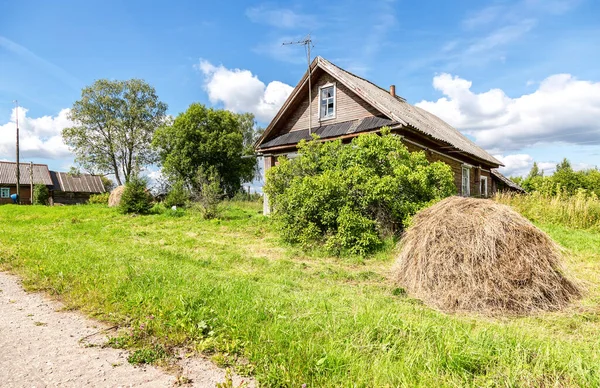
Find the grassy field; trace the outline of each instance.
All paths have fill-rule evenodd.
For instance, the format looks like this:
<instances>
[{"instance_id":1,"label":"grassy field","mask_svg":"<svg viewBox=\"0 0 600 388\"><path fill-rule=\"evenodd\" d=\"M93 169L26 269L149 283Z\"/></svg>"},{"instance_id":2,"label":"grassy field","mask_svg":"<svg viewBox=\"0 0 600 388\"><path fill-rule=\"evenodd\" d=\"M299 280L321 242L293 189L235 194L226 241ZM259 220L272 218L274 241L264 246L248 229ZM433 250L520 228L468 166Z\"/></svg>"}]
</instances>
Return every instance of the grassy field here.
<instances>
[{"instance_id":1,"label":"grassy field","mask_svg":"<svg viewBox=\"0 0 600 388\"><path fill-rule=\"evenodd\" d=\"M270 229L269 220L260 216L258 204L233 203L226 206L222 220L205 221L191 211L180 217L166 215L125 216L103 206L43 207L0 206L0 268L20 274L27 289L47 291L68 306L105 321L128 327L127 332L111 340L114 346L132 348L134 362L150 361L167 356L172 348L182 346L211 356L219 365L233 365L240 374L252 374L265 386L377 386L487 386L600 386L600 233L547 225L539 225L568 250L568 269L586 284L588 296L566 311L519 318L489 318L473 316L449 316L433 310L410 298L386 279L395 257L391 248L368 260L325 257L282 245Z\"/></svg>"}]
</instances>

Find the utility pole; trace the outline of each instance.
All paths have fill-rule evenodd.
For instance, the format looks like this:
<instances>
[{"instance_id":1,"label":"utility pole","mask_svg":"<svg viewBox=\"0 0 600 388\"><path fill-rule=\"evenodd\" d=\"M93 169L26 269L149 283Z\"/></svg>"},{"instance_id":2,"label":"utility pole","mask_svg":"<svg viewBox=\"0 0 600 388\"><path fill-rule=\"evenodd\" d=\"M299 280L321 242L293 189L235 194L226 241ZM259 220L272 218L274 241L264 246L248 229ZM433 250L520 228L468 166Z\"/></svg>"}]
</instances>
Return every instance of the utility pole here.
<instances>
[{"instance_id":1,"label":"utility pole","mask_svg":"<svg viewBox=\"0 0 600 388\"><path fill-rule=\"evenodd\" d=\"M312 98L311 75L311 54L312 42L311 35L310 33L303 39L298 41L286 42L281 45L296 45L296 44L304 46L306 50L308 66L308 84L309 98L308 102L309 110L309 135L312 134Z\"/></svg>"},{"instance_id":2,"label":"utility pole","mask_svg":"<svg viewBox=\"0 0 600 388\"><path fill-rule=\"evenodd\" d=\"M33 205L34 188L33 173L33 162L30 161L29 174L30 172L30 204Z\"/></svg>"},{"instance_id":3,"label":"utility pole","mask_svg":"<svg viewBox=\"0 0 600 388\"><path fill-rule=\"evenodd\" d=\"M18 119L19 111L18 113L19 107L18 102L19 101L15 100L16 110L16 186L17 204L21 204L20 197L20 170L19 149L19 130Z\"/></svg>"}]
</instances>

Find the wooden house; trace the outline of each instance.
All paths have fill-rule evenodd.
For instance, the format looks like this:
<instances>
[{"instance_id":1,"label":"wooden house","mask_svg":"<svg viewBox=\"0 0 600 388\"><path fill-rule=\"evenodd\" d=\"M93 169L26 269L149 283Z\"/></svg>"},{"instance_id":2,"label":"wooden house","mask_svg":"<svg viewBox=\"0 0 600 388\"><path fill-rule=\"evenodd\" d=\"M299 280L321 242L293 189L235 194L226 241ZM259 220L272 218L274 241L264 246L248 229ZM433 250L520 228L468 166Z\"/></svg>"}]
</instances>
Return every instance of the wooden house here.
<instances>
[{"instance_id":1,"label":"wooden house","mask_svg":"<svg viewBox=\"0 0 600 388\"><path fill-rule=\"evenodd\" d=\"M54 204L80 204L88 202L90 195L104 193L105 189L100 176L87 174L73 174L62 172L57 172L51 171L50 173L53 181L52 200Z\"/></svg>"},{"instance_id":2,"label":"wooden house","mask_svg":"<svg viewBox=\"0 0 600 388\"><path fill-rule=\"evenodd\" d=\"M295 154L299 140L311 138L311 134L316 134L324 141L338 139L349 142L352 138L361 134L379 132L382 127L390 127L393 133L400 135L409 151L424 151L429 161L442 161L451 166L459 195L487 197L502 189L523 191L520 187L497 171L502 163L450 125L430 112L410 104L396 93L393 84L388 91L337 66L321 57L316 57L310 66L311 101L309 106L308 70L255 145L257 153L264 155L264 171L277 163L277 156Z\"/></svg>"},{"instance_id":3,"label":"wooden house","mask_svg":"<svg viewBox=\"0 0 600 388\"><path fill-rule=\"evenodd\" d=\"M47 185L50 195L50 204L71 204L86 203L91 195L105 192L104 186L100 177L94 175L86 174L72 175L68 173L50 171L47 165L41 164L20 163L20 195L22 204L31 204L31 186L40 184ZM11 195L16 193L16 163L12 162L0 162L0 204L12 203Z\"/></svg>"}]
</instances>

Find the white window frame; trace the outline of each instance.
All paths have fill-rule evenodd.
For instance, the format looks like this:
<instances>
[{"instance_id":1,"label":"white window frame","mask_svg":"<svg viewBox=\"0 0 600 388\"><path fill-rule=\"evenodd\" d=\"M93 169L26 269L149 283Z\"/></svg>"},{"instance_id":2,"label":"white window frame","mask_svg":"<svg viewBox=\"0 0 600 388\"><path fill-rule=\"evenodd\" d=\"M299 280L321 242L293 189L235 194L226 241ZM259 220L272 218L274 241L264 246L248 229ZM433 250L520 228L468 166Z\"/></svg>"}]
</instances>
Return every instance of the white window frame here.
<instances>
[{"instance_id":1,"label":"white window frame","mask_svg":"<svg viewBox=\"0 0 600 388\"><path fill-rule=\"evenodd\" d=\"M1 187L3 188L0 188L0 198L10 198L10 188L5 187ZM6 195L4 194L7 193Z\"/></svg>"},{"instance_id":2,"label":"white window frame","mask_svg":"<svg viewBox=\"0 0 600 388\"><path fill-rule=\"evenodd\" d=\"M462 165L461 188L461 194L466 197L470 196L470 173L471 167L468 165ZM466 187L465 185L465 176L466 177Z\"/></svg>"},{"instance_id":3,"label":"white window frame","mask_svg":"<svg viewBox=\"0 0 600 388\"><path fill-rule=\"evenodd\" d=\"M337 101L337 88L335 83L329 83L319 87L318 100L318 115L319 121L324 121L328 120L335 119L336 115ZM333 113L331 116L323 117L321 115L322 89L325 89L330 87L333 87Z\"/></svg>"},{"instance_id":4,"label":"white window frame","mask_svg":"<svg viewBox=\"0 0 600 388\"><path fill-rule=\"evenodd\" d=\"M481 176L480 179L480 195L483 197L488 197L488 177L486 176ZM483 183L484 190L485 191L481 192L481 186Z\"/></svg>"}]
</instances>

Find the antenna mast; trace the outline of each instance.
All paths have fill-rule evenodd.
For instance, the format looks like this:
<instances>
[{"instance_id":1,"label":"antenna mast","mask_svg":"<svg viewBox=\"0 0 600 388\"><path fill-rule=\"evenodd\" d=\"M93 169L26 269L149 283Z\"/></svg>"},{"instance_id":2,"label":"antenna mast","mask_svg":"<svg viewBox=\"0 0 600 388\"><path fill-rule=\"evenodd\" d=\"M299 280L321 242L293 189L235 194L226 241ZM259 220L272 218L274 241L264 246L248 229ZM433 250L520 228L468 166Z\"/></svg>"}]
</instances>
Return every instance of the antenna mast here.
<instances>
[{"instance_id":1,"label":"antenna mast","mask_svg":"<svg viewBox=\"0 0 600 388\"><path fill-rule=\"evenodd\" d=\"M311 74L311 48L313 47L312 43L311 34L309 33L306 37L298 41L286 42L281 45L303 45L305 48L307 57L308 73L308 86L309 98L308 102L309 112L309 135L312 134L312 97Z\"/></svg>"}]
</instances>

